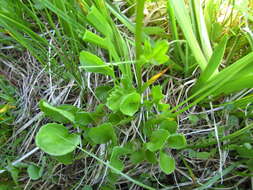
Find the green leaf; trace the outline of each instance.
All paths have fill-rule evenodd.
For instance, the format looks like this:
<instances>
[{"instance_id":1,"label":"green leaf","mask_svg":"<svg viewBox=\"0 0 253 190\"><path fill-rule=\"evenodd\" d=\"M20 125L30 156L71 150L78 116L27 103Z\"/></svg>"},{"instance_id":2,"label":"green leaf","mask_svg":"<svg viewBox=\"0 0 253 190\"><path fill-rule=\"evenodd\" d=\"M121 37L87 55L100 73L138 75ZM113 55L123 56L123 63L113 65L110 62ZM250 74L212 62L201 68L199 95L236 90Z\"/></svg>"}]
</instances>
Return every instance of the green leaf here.
<instances>
[{"instance_id":1,"label":"green leaf","mask_svg":"<svg viewBox=\"0 0 253 190\"><path fill-rule=\"evenodd\" d=\"M241 157L251 159L253 159L253 150L252 145L251 145L248 143L244 143L243 145L237 146L235 147L237 148L235 148L237 152L240 156Z\"/></svg>"},{"instance_id":2,"label":"green leaf","mask_svg":"<svg viewBox=\"0 0 253 190\"><path fill-rule=\"evenodd\" d=\"M129 94L125 96L124 96L120 104L120 111L124 114L129 116L133 116L138 110L140 105L141 97L139 93L134 92Z\"/></svg>"},{"instance_id":3,"label":"green leaf","mask_svg":"<svg viewBox=\"0 0 253 190\"><path fill-rule=\"evenodd\" d=\"M169 57L166 55L168 50L169 46L168 42L165 40L160 40L155 43L154 47L151 47L151 45L149 41L145 41L144 46L144 53L142 57L142 60L143 58L145 62L150 62L156 65L158 65L163 64L169 60Z\"/></svg>"},{"instance_id":4,"label":"green leaf","mask_svg":"<svg viewBox=\"0 0 253 190\"><path fill-rule=\"evenodd\" d=\"M161 147L162 149L167 140L170 134L167 130L161 129L158 130L154 131L153 132L151 136L150 142L146 143L146 148L152 152L154 152L161 149Z\"/></svg>"},{"instance_id":5,"label":"green leaf","mask_svg":"<svg viewBox=\"0 0 253 190\"><path fill-rule=\"evenodd\" d=\"M94 143L99 144L104 144L110 141L111 139L113 144L116 144L117 139L116 135L114 131L114 129L111 123L105 123L101 125L96 127L92 128L89 129L88 134L89 137Z\"/></svg>"},{"instance_id":6,"label":"green leaf","mask_svg":"<svg viewBox=\"0 0 253 190\"><path fill-rule=\"evenodd\" d=\"M172 173L175 169L175 161L173 157L161 151L160 154L159 161L159 165L162 171L166 174L167 174L167 175Z\"/></svg>"},{"instance_id":7,"label":"green leaf","mask_svg":"<svg viewBox=\"0 0 253 190\"><path fill-rule=\"evenodd\" d=\"M145 151L147 161L153 164L157 163L156 153L155 155L155 153L148 150Z\"/></svg>"},{"instance_id":8,"label":"green leaf","mask_svg":"<svg viewBox=\"0 0 253 190\"><path fill-rule=\"evenodd\" d=\"M14 166L10 163L7 168L8 172L10 172L12 178L15 184L18 185L18 180L20 171L19 168L18 168Z\"/></svg>"},{"instance_id":9,"label":"green leaf","mask_svg":"<svg viewBox=\"0 0 253 190\"><path fill-rule=\"evenodd\" d=\"M95 93L96 97L102 102L105 102L109 95L109 91L113 88L110 86L100 86L96 88Z\"/></svg>"},{"instance_id":10,"label":"green leaf","mask_svg":"<svg viewBox=\"0 0 253 190\"><path fill-rule=\"evenodd\" d=\"M248 167L248 168L252 173L253 171L253 159L248 159L250 160L246 161L246 163Z\"/></svg>"},{"instance_id":11,"label":"green leaf","mask_svg":"<svg viewBox=\"0 0 253 190\"><path fill-rule=\"evenodd\" d=\"M38 180L42 175L41 169L37 166L33 164L32 164L28 166L27 170L29 177L33 180Z\"/></svg>"},{"instance_id":12,"label":"green leaf","mask_svg":"<svg viewBox=\"0 0 253 190\"><path fill-rule=\"evenodd\" d=\"M87 112L78 112L77 114L76 112L75 118L76 124L83 126L85 126L93 122L92 115L91 113Z\"/></svg>"},{"instance_id":13,"label":"green leaf","mask_svg":"<svg viewBox=\"0 0 253 190\"><path fill-rule=\"evenodd\" d=\"M201 48L207 59L208 60L209 60L212 54L212 49L208 34L204 18L202 7L202 2L199 0L193 0L195 1L191 1L192 10L193 10L192 12L194 16L194 21L196 26L198 30L198 33L196 33L197 36L200 40Z\"/></svg>"},{"instance_id":14,"label":"green leaf","mask_svg":"<svg viewBox=\"0 0 253 190\"><path fill-rule=\"evenodd\" d=\"M108 47L108 45L106 39L103 38L92 32L88 30L87 29L83 37L83 40L90 43L97 45L102 48L107 49Z\"/></svg>"},{"instance_id":15,"label":"green leaf","mask_svg":"<svg viewBox=\"0 0 253 190\"><path fill-rule=\"evenodd\" d=\"M159 107L157 107L160 112L165 112L169 110L170 108L170 104L162 103L160 101L160 104L159 102L157 106Z\"/></svg>"},{"instance_id":16,"label":"green leaf","mask_svg":"<svg viewBox=\"0 0 253 190\"><path fill-rule=\"evenodd\" d=\"M195 58L201 69L202 70L204 70L206 68L207 64L207 60L204 54L201 49L200 45L197 40L194 33L192 23L186 7L184 1L185 0L169 0L170 5L172 6L175 12L175 15L177 19L178 23L181 28L184 35Z\"/></svg>"},{"instance_id":17,"label":"green leaf","mask_svg":"<svg viewBox=\"0 0 253 190\"><path fill-rule=\"evenodd\" d=\"M111 36L113 33L111 28L109 24L106 19L106 17L102 14L101 14L100 10L99 10L94 6L93 5L90 9L89 13L86 18L90 23L91 24L100 32L104 35L107 36Z\"/></svg>"},{"instance_id":18,"label":"green leaf","mask_svg":"<svg viewBox=\"0 0 253 190\"><path fill-rule=\"evenodd\" d=\"M213 76L215 76L215 72L219 70L218 69L220 65L222 62L223 57L225 52L226 45L228 40L227 36L224 36L220 43L218 45L215 49L209 61L207 66L201 75L199 79L200 82L205 82L210 78Z\"/></svg>"},{"instance_id":19,"label":"green leaf","mask_svg":"<svg viewBox=\"0 0 253 190\"><path fill-rule=\"evenodd\" d=\"M160 85L156 85L158 86L153 86L151 90L152 97L154 102L157 103L164 98L164 96L162 92L162 89Z\"/></svg>"},{"instance_id":20,"label":"green leaf","mask_svg":"<svg viewBox=\"0 0 253 190\"><path fill-rule=\"evenodd\" d=\"M88 72L100 73L101 74L108 75L114 77L114 72L112 68L104 62L100 58L95 55L91 53L86 51L82 51L80 54L80 61L82 68L83 68Z\"/></svg>"},{"instance_id":21,"label":"green leaf","mask_svg":"<svg viewBox=\"0 0 253 190\"><path fill-rule=\"evenodd\" d=\"M240 123L239 118L234 115L229 115L227 121L226 125L230 127L234 127L239 126Z\"/></svg>"},{"instance_id":22,"label":"green leaf","mask_svg":"<svg viewBox=\"0 0 253 190\"><path fill-rule=\"evenodd\" d=\"M209 159L212 154L211 152L198 152L191 149L188 151L189 155L190 158L205 159Z\"/></svg>"},{"instance_id":23,"label":"green leaf","mask_svg":"<svg viewBox=\"0 0 253 190\"><path fill-rule=\"evenodd\" d=\"M57 161L66 165L72 164L74 160L73 153L74 152L71 152L65 155L59 156L54 156L54 157Z\"/></svg>"},{"instance_id":24,"label":"green leaf","mask_svg":"<svg viewBox=\"0 0 253 190\"><path fill-rule=\"evenodd\" d=\"M188 117L191 123L191 124L196 125L200 119L197 115L189 115L189 117Z\"/></svg>"},{"instance_id":25,"label":"green leaf","mask_svg":"<svg viewBox=\"0 0 253 190\"><path fill-rule=\"evenodd\" d=\"M120 159L121 156L128 154L132 151L127 148L118 146L115 146L113 149L110 159L110 165L111 165L117 169L121 171L124 169L124 165L122 161Z\"/></svg>"},{"instance_id":26,"label":"green leaf","mask_svg":"<svg viewBox=\"0 0 253 190\"><path fill-rule=\"evenodd\" d=\"M124 89L118 86L116 86L107 99L107 104L106 102L107 107L113 111L118 111L120 109L120 105L122 98L124 95L125 94Z\"/></svg>"},{"instance_id":27,"label":"green leaf","mask_svg":"<svg viewBox=\"0 0 253 190\"><path fill-rule=\"evenodd\" d=\"M67 123L71 122L73 123L75 122L75 118L74 114L69 111L64 110L65 108L64 106L63 109L61 107L57 107L53 106L42 100L39 104L40 108L45 114L47 116L51 118L52 120L63 123Z\"/></svg>"},{"instance_id":28,"label":"green leaf","mask_svg":"<svg viewBox=\"0 0 253 190\"><path fill-rule=\"evenodd\" d=\"M156 43L151 55L151 60L154 64L158 65L163 64L169 60L169 57L166 55L169 47L169 45L167 41L168 40L160 40L157 42Z\"/></svg>"},{"instance_id":29,"label":"green leaf","mask_svg":"<svg viewBox=\"0 0 253 190\"><path fill-rule=\"evenodd\" d=\"M76 134L70 134L68 133L68 129L64 126L60 124L53 123L49 123L41 127L35 138L36 144L37 146L45 152L53 156L61 156L69 153L75 150L75 148L79 145L80 141L80 136Z\"/></svg>"},{"instance_id":30,"label":"green leaf","mask_svg":"<svg viewBox=\"0 0 253 190\"><path fill-rule=\"evenodd\" d=\"M130 159L133 164L137 164L140 163L146 159L146 154L144 150L142 148L141 150L135 151L131 154Z\"/></svg>"},{"instance_id":31,"label":"green leaf","mask_svg":"<svg viewBox=\"0 0 253 190\"><path fill-rule=\"evenodd\" d=\"M171 135L170 135L167 142L168 142L168 146L171 148L178 149L184 148L187 145L185 137L183 134L173 134Z\"/></svg>"},{"instance_id":32,"label":"green leaf","mask_svg":"<svg viewBox=\"0 0 253 190\"><path fill-rule=\"evenodd\" d=\"M160 130L161 129L167 130L170 134L171 132L171 134L176 133L178 126L177 122L170 119L165 119L161 122L160 126Z\"/></svg>"}]
</instances>

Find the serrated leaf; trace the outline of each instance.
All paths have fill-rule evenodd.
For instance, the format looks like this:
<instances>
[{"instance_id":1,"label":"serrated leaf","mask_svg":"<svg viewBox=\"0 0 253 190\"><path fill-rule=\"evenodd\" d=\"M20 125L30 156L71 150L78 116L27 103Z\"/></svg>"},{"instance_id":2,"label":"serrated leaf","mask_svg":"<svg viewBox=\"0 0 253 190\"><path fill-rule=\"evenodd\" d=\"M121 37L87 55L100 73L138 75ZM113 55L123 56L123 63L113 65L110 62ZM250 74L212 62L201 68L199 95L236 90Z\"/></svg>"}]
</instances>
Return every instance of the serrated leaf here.
<instances>
[{"instance_id":1,"label":"serrated leaf","mask_svg":"<svg viewBox=\"0 0 253 190\"><path fill-rule=\"evenodd\" d=\"M118 111L120 108L120 106L119 106L121 102L122 98L123 97L125 93L123 89L122 88L117 86L111 93L107 99L107 104L106 102L107 107L113 111Z\"/></svg>"},{"instance_id":2,"label":"serrated leaf","mask_svg":"<svg viewBox=\"0 0 253 190\"><path fill-rule=\"evenodd\" d=\"M75 150L75 148L79 145L80 141L80 136L76 134L70 134L68 133L68 129L64 126L60 124L53 123L49 123L41 127L35 138L36 145L45 152L53 156L61 156L69 153Z\"/></svg>"},{"instance_id":3,"label":"serrated leaf","mask_svg":"<svg viewBox=\"0 0 253 190\"><path fill-rule=\"evenodd\" d=\"M160 40L157 42L156 43L152 53L152 57L151 61L152 60L154 64L158 64L159 65L164 63L168 61L169 59L170 58L166 55L168 50L169 46L168 42L165 40Z\"/></svg>"},{"instance_id":4,"label":"serrated leaf","mask_svg":"<svg viewBox=\"0 0 253 190\"><path fill-rule=\"evenodd\" d=\"M159 165L162 171L166 174L167 174L167 175L172 173L175 169L175 161L173 157L161 151L160 154L159 161Z\"/></svg>"},{"instance_id":5,"label":"serrated leaf","mask_svg":"<svg viewBox=\"0 0 253 190\"><path fill-rule=\"evenodd\" d=\"M154 131L153 132L151 136L150 142L146 143L146 148L152 152L154 152L161 149L161 147L162 149L167 140L170 134L167 130L161 129L158 130Z\"/></svg>"},{"instance_id":6,"label":"serrated leaf","mask_svg":"<svg viewBox=\"0 0 253 190\"><path fill-rule=\"evenodd\" d=\"M171 135L170 135L167 142L168 142L168 146L171 148L178 149L184 148L187 145L185 137L183 134L173 134Z\"/></svg>"},{"instance_id":7,"label":"serrated leaf","mask_svg":"<svg viewBox=\"0 0 253 190\"><path fill-rule=\"evenodd\" d=\"M123 97L120 104L120 111L124 114L129 116L133 116L139 109L140 105L141 97L139 93L134 92L132 93L131 93Z\"/></svg>"},{"instance_id":8,"label":"serrated leaf","mask_svg":"<svg viewBox=\"0 0 253 190\"><path fill-rule=\"evenodd\" d=\"M91 72L98 73L111 76L113 77L114 76L114 72L112 68L104 62L100 58L95 55L91 53L86 51L82 51L80 54L80 57L79 57L82 68L84 68L87 72Z\"/></svg>"},{"instance_id":9,"label":"serrated leaf","mask_svg":"<svg viewBox=\"0 0 253 190\"><path fill-rule=\"evenodd\" d=\"M113 144L116 144L117 139L116 135L114 131L114 129L111 123L105 123L101 125L96 127L92 128L89 129L88 134L89 137L94 143L99 144L104 144L110 141L111 139Z\"/></svg>"},{"instance_id":10,"label":"serrated leaf","mask_svg":"<svg viewBox=\"0 0 253 190\"><path fill-rule=\"evenodd\" d=\"M165 40L158 40L152 48L151 45L149 41L145 41L144 48L144 53L143 58L145 61L146 62L150 62L154 64L159 65L164 63L168 61L169 59L170 58L166 55L168 50L169 46L168 42Z\"/></svg>"},{"instance_id":11,"label":"serrated leaf","mask_svg":"<svg viewBox=\"0 0 253 190\"><path fill-rule=\"evenodd\" d=\"M42 100L39 104L40 108L45 114L47 116L51 118L52 120L63 123L67 123L71 122L73 123L75 122L75 118L74 114L69 111L63 110L66 108L57 107L53 106Z\"/></svg>"}]
</instances>

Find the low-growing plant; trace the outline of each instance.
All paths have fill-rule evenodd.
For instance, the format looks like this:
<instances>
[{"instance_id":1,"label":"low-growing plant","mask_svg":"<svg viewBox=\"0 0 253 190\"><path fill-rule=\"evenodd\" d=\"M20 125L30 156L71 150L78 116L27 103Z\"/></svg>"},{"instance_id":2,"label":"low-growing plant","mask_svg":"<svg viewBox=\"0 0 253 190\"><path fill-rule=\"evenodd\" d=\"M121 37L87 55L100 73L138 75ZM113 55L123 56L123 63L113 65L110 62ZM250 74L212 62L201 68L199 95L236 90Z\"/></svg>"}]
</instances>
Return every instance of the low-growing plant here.
<instances>
[{"instance_id":1,"label":"low-growing plant","mask_svg":"<svg viewBox=\"0 0 253 190\"><path fill-rule=\"evenodd\" d=\"M154 164L158 163L162 171L166 174L170 174L176 169L176 162L173 156L173 150L181 150L187 148L193 148L199 145L187 146L185 135L177 132L178 125L176 119L177 115L211 95L215 97L222 94L226 94L246 88L252 87L252 84L247 82L251 77L251 62L253 54L251 53L219 72L219 67L222 62L228 38L223 37L218 45L213 50L208 35L210 29L206 28L202 10L200 1L192 1L195 17L190 19L183 0L178 1L170 0L168 4L169 16L173 22L171 26L175 27L176 20L184 33L188 46L202 72L192 91L192 96L173 109L169 104L163 102L164 97L162 86L152 84L166 72L168 68L144 82L142 78L142 69L149 66L164 65L168 67L170 58L168 57L169 43L164 40L153 41L143 33L143 18L144 0L139 0L137 4L135 32L135 60L130 61L126 43L115 28L108 13L100 8L106 7L104 2L91 5L84 3L82 7L85 11L87 20L100 34L97 34L89 30L85 31L83 38L85 42L102 48L109 55L108 62L87 50L80 52L80 68L88 72L97 73L113 79L113 84L106 86L101 86L96 89L95 96L99 99L100 103L93 112L87 112L70 105L53 106L44 101L40 101L40 109L56 123L49 123L41 127L36 137L36 145L51 156L64 157L74 153L75 149L88 144L93 147L102 144L106 144L109 153L105 159L109 161L109 165L113 173L122 174L125 164L122 158L127 156L134 165L145 161ZM138 116L141 121L139 127L140 133L138 138L133 137L131 142L121 143L120 127L127 127ZM250 144L244 143L244 145L232 146L241 156L243 150L251 148ZM181 109L180 106L192 99L196 99L191 104ZM206 157L206 153L201 154L191 150L191 155ZM217 141L212 141L202 146L210 146ZM195 19L196 26L191 26L191 19ZM131 66L133 65L136 76L135 81ZM178 35L176 29L173 36L178 40ZM177 45L177 51L182 53L181 47ZM144 187L151 189L143 184L133 181ZM81 132L70 132L76 128ZM148 115L148 117L141 118L140 115ZM151 93L146 93L151 86ZM196 118L191 117L195 123ZM221 140L229 139L225 137ZM233 134L230 138L234 138Z\"/></svg>"},{"instance_id":2,"label":"low-growing plant","mask_svg":"<svg viewBox=\"0 0 253 190\"><path fill-rule=\"evenodd\" d=\"M188 144L185 135L178 128L178 116L196 105L214 109L206 103L229 94L252 87L252 63L253 55L252 51L247 51L234 59L233 52L248 43L252 49L252 39L251 32L248 27L245 32L244 41L237 46L239 39L234 39L233 32L223 31L222 24L217 21L216 11L220 5L220 1L206 1L203 8L200 0L189 0L187 6L184 0L169 0L167 5L168 21L171 34L168 38L161 27L144 26L144 18L145 0L136 0L136 11L134 24L124 15L114 3L108 1L94 0L73 0L69 1L29 0L28 3L10 1L12 6L0 7L0 31L2 36L9 36L30 52L50 73L57 73L61 78L75 81L80 89L80 106L75 106L67 104L55 106L44 100L40 101L39 106L45 117L49 118L50 122L41 126L35 138L35 142L38 147L58 162L67 165L87 156L92 157L110 170L104 170L108 176L101 189L113 189L114 183L121 176L146 189L156 189L150 184L146 186L145 176L140 176L140 182L123 173L134 171L136 165L145 163L150 165L159 166L164 176L173 173L181 159L188 170L193 182L196 183L193 171L184 158L184 154L194 159L210 159L219 152L214 148L209 151L204 149L223 142L222 149L228 150L241 159L240 163L247 166L246 172L252 172L252 142L245 134L253 128L249 121L252 116L252 110L250 106L252 99L251 95L213 107L223 107L229 114L227 125L221 126L204 139L200 138L193 144ZM170 72L166 80L179 73L185 77L190 77L195 69L199 75L189 92L190 96L173 106L168 103L164 94L165 88L159 81L166 73ZM30 179L37 180L43 176L44 167L34 163L25 166ZM0 108L0 124L8 124L7 120L11 118L8 111L13 108L11 103L5 103ZM221 175L215 175L202 188L207 188L221 177L237 167L238 163L230 165ZM83 104L85 90L91 91L97 103L91 106ZM90 84L90 76L101 77L107 83L99 85L93 90ZM186 115L193 127L202 121L201 115ZM10 164L9 171L17 185L19 171ZM23 19L24 15L35 22L39 28L35 32L28 22ZM247 126L241 129L236 127L242 118L246 121ZM146 71L151 68L155 68L153 75L145 80ZM131 6L129 10L131 15L134 7L134 1L128 0L126 5ZM0 91L0 98L4 98L6 102L11 102L11 96L3 95ZM101 147L101 153L98 157L93 151ZM158 32L163 39L150 37ZM226 134L225 129L237 128ZM42 19L47 20L47 26L43 23ZM133 34L134 38L129 37L128 33ZM236 7L241 11L246 8ZM239 110L246 110L246 114ZM135 130L130 134L128 130ZM230 23L229 19L223 22ZM122 28L127 31L123 33Z\"/></svg>"}]
</instances>

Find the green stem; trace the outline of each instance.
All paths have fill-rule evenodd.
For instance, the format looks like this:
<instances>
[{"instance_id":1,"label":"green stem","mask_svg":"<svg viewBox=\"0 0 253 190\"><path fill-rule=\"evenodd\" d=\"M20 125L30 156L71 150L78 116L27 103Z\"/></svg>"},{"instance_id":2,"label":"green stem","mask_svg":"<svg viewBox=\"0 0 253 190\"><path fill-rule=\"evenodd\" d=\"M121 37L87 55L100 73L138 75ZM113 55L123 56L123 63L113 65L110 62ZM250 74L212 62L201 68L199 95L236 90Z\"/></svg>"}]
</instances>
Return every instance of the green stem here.
<instances>
[{"instance_id":1,"label":"green stem","mask_svg":"<svg viewBox=\"0 0 253 190\"><path fill-rule=\"evenodd\" d=\"M120 175L126 179L139 186L144 188L148 190L155 190L155 189L149 186L142 183L143 182L138 181L123 173L122 172L103 160L99 158L94 154L88 151L87 151L80 147L77 147L86 154L92 157L98 161L99 162L111 169L116 173Z\"/></svg>"},{"instance_id":2,"label":"green stem","mask_svg":"<svg viewBox=\"0 0 253 190\"><path fill-rule=\"evenodd\" d=\"M233 133L223 137L218 140L221 142L228 140L231 140L243 134L253 128L253 124L251 124ZM217 144L217 140L216 139L209 142L205 143L204 143L193 145L189 145L183 149L191 148L192 149L199 148L203 148L213 145Z\"/></svg>"},{"instance_id":3,"label":"green stem","mask_svg":"<svg viewBox=\"0 0 253 190\"><path fill-rule=\"evenodd\" d=\"M137 5L136 22L135 35L135 39L136 61L136 69L137 81L138 89L141 90L142 82L142 71L141 66L142 68L142 62L140 61L140 57L142 53L142 30L143 24L144 12L143 14L145 0L137 0Z\"/></svg>"}]
</instances>

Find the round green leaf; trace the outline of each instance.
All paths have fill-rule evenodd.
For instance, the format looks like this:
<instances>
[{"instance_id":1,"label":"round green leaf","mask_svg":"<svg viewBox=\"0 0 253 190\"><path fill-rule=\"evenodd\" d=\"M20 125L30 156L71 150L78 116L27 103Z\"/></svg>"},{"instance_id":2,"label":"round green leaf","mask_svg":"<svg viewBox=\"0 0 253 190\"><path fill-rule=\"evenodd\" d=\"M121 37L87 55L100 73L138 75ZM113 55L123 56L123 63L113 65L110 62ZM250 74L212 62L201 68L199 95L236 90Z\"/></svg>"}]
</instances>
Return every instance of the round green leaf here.
<instances>
[{"instance_id":1,"label":"round green leaf","mask_svg":"<svg viewBox=\"0 0 253 190\"><path fill-rule=\"evenodd\" d=\"M172 173L175 169L175 161L173 157L161 151L160 153L159 164L162 171L168 175L168 174Z\"/></svg>"},{"instance_id":2,"label":"round green leaf","mask_svg":"<svg viewBox=\"0 0 253 190\"><path fill-rule=\"evenodd\" d=\"M139 94L135 92L129 94L124 97L123 98L120 104L120 111L124 114L129 116L133 116L138 110L140 105L141 98L140 94Z\"/></svg>"},{"instance_id":3,"label":"round green leaf","mask_svg":"<svg viewBox=\"0 0 253 190\"><path fill-rule=\"evenodd\" d=\"M168 145L170 148L179 149L183 148L187 145L185 137L183 134L171 134L173 135L169 136L168 141Z\"/></svg>"},{"instance_id":4,"label":"round green leaf","mask_svg":"<svg viewBox=\"0 0 253 190\"><path fill-rule=\"evenodd\" d=\"M33 164L32 164L28 166L27 171L29 176L32 180L36 180L40 178L42 175L41 169L37 166Z\"/></svg>"},{"instance_id":5,"label":"round green leaf","mask_svg":"<svg viewBox=\"0 0 253 190\"><path fill-rule=\"evenodd\" d=\"M67 129L64 125L54 123L50 123L41 127L38 133L37 133L35 141L36 141L36 145L45 152L53 156L59 156L67 154L73 151L77 147L80 142L80 136L76 134L69 134Z\"/></svg>"}]
</instances>

